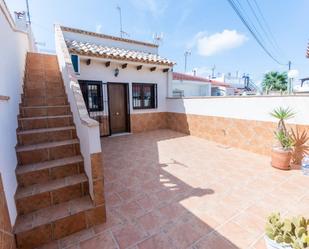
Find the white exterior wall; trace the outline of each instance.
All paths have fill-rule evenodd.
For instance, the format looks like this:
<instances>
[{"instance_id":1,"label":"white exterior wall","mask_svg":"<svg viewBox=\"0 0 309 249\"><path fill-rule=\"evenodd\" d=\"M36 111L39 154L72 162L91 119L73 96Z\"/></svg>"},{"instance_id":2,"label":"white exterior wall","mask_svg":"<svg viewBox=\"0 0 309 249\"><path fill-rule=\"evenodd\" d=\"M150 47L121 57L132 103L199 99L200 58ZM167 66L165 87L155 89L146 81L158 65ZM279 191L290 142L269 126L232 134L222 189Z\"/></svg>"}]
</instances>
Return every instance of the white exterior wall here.
<instances>
[{"instance_id":1,"label":"white exterior wall","mask_svg":"<svg viewBox=\"0 0 309 249\"><path fill-rule=\"evenodd\" d=\"M191 114L232 118L240 119L264 121L277 121L268 114L274 109L281 106L284 107L291 107L296 113L296 117L287 122L292 123L308 125L309 123L309 95L306 96L270 96L226 97L190 98L169 98L167 101L167 108L168 112L184 113Z\"/></svg>"},{"instance_id":2,"label":"white exterior wall","mask_svg":"<svg viewBox=\"0 0 309 249\"><path fill-rule=\"evenodd\" d=\"M106 68L105 63L106 61L97 59L95 58L91 58L91 65L86 65L85 61L87 57L80 57L80 74L78 77L79 80L94 80L101 81L104 83L129 83L129 94L130 112L131 114L153 112L166 112L166 99L168 92L168 73L164 73L162 69L167 67L157 66L156 70L151 73L150 68L156 65L143 64L143 68L141 70L137 70L136 67L138 65L142 65L141 63L135 64L130 64L130 62L118 62L112 61L110 66ZM157 95L158 99L157 101L158 107L155 109L151 109L133 110L132 99L132 83L153 83L157 84ZM114 71L117 67L120 69L118 77L114 77ZM121 64L128 63L128 66L124 69L121 68Z\"/></svg>"},{"instance_id":3,"label":"white exterior wall","mask_svg":"<svg viewBox=\"0 0 309 249\"><path fill-rule=\"evenodd\" d=\"M2 178L10 216L12 225L15 223L16 215L16 210L14 196L17 185L15 173L15 170L17 163L15 147L17 143L16 128L18 127L17 116L19 113L19 105L21 98L26 53L29 47L28 34L23 32L17 31L3 0L0 0L0 39L1 49L0 53L1 57L0 64L0 95L8 96L11 98L7 101L0 101L0 170Z\"/></svg>"},{"instance_id":4,"label":"white exterior wall","mask_svg":"<svg viewBox=\"0 0 309 249\"><path fill-rule=\"evenodd\" d=\"M211 84L207 83L201 83L188 81L174 80L173 81L173 90L182 90L184 91L184 95L185 97L198 96L211 96Z\"/></svg>"}]
</instances>

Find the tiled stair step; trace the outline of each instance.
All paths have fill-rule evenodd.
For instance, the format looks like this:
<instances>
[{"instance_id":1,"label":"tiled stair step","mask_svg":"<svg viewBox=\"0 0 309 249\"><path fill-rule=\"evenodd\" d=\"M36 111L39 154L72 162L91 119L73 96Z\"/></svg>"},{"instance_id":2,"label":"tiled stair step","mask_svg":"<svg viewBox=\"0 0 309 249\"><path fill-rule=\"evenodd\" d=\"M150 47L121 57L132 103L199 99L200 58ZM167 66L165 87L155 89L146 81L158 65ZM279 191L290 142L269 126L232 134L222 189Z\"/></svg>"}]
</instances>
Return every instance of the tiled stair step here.
<instances>
[{"instance_id":1,"label":"tiled stair step","mask_svg":"<svg viewBox=\"0 0 309 249\"><path fill-rule=\"evenodd\" d=\"M19 186L24 187L29 186L33 184L39 183L43 183L49 180L57 179L72 175L78 174L84 172L83 159L81 155L77 155L79 156L68 157L60 159L48 161L32 164L22 165L18 165L16 171L17 179Z\"/></svg>"},{"instance_id":2,"label":"tiled stair step","mask_svg":"<svg viewBox=\"0 0 309 249\"><path fill-rule=\"evenodd\" d=\"M28 73L26 73L25 80L28 81L61 81L61 75L59 74L54 75L50 73L48 74L46 74L46 69L45 67L43 71L33 70L30 72L28 68L26 71L27 72L28 70Z\"/></svg>"},{"instance_id":3,"label":"tiled stair step","mask_svg":"<svg viewBox=\"0 0 309 249\"><path fill-rule=\"evenodd\" d=\"M48 128L38 129L34 129L17 131L18 143L20 145L28 145L41 143L50 142L61 141L66 140L73 139L77 138L75 127L76 126L67 126L63 127Z\"/></svg>"},{"instance_id":4,"label":"tiled stair step","mask_svg":"<svg viewBox=\"0 0 309 249\"><path fill-rule=\"evenodd\" d=\"M67 105L68 103L67 98L66 96L58 97L27 97L23 96L22 99L22 106L41 106L48 105L46 106L63 105Z\"/></svg>"},{"instance_id":5,"label":"tiled stair step","mask_svg":"<svg viewBox=\"0 0 309 249\"><path fill-rule=\"evenodd\" d=\"M62 81L62 80L49 81L43 80L26 80L25 78L24 91L25 93L27 90L28 89L36 89L43 88L41 89L52 88L59 88L64 89L64 85Z\"/></svg>"},{"instance_id":6,"label":"tiled stair step","mask_svg":"<svg viewBox=\"0 0 309 249\"><path fill-rule=\"evenodd\" d=\"M49 116L66 115L70 115L71 113L70 106L68 105L58 105L54 106L30 106L26 107L24 106L20 106L20 113L21 117L32 117Z\"/></svg>"},{"instance_id":7,"label":"tiled stair step","mask_svg":"<svg viewBox=\"0 0 309 249\"><path fill-rule=\"evenodd\" d=\"M52 97L65 97L66 95L64 89L59 87L54 87L56 88L47 88L49 89L43 88L38 88L28 89L24 90L24 94L22 96L27 98L40 97L47 97L45 96Z\"/></svg>"},{"instance_id":8,"label":"tiled stair step","mask_svg":"<svg viewBox=\"0 0 309 249\"><path fill-rule=\"evenodd\" d=\"M78 198L73 200L49 207L24 215L18 216L14 227L14 231L16 235L17 247L20 249L32 249L47 243L64 237L71 234L82 230L93 225L97 222L101 222L97 214L102 211L98 208L94 208L93 204L89 196Z\"/></svg>"},{"instance_id":9,"label":"tiled stair step","mask_svg":"<svg viewBox=\"0 0 309 249\"><path fill-rule=\"evenodd\" d=\"M80 150L79 143L78 139L67 140L54 142L43 143L39 144L29 145L17 146L16 148L18 163L22 165L25 164L37 163L52 160L79 155L80 155Z\"/></svg>"},{"instance_id":10,"label":"tiled stair step","mask_svg":"<svg viewBox=\"0 0 309 249\"><path fill-rule=\"evenodd\" d=\"M19 125L19 130L42 129L43 128L53 128L57 127L72 126L73 124L73 116L70 114L67 115L46 116L32 117L21 117L18 119Z\"/></svg>"},{"instance_id":11,"label":"tiled stair step","mask_svg":"<svg viewBox=\"0 0 309 249\"><path fill-rule=\"evenodd\" d=\"M44 183L35 184L27 187L19 187L16 192L15 196L16 206L19 214L25 214L50 206L71 200L80 197L85 196L88 192L88 180L86 175L84 173L70 176L59 179L51 180Z\"/></svg>"}]
</instances>

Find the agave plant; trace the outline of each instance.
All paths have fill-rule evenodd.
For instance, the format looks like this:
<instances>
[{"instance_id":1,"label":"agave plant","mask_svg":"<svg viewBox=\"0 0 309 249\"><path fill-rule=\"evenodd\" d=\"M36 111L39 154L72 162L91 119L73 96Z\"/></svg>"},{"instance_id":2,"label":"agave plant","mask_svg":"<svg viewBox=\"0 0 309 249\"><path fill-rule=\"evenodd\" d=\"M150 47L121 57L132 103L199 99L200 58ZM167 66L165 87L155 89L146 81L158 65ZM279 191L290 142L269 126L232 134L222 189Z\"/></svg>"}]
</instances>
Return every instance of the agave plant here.
<instances>
[{"instance_id":1,"label":"agave plant","mask_svg":"<svg viewBox=\"0 0 309 249\"><path fill-rule=\"evenodd\" d=\"M279 120L278 123L277 131L275 133L276 138L277 138L281 145L283 149L289 149L292 147L293 143L291 136L286 127L285 122L287 120L294 117L296 115L295 114L292 109L288 108L290 107L285 108L281 107L278 107L271 112L270 115Z\"/></svg>"},{"instance_id":2,"label":"agave plant","mask_svg":"<svg viewBox=\"0 0 309 249\"><path fill-rule=\"evenodd\" d=\"M300 165L302 160L305 156L309 154L309 145L307 145L309 138L306 131L304 129L301 133L297 127L295 132L292 128L291 133L291 137L293 141L293 142L292 163L296 165Z\"/></svg>"}]
</instances>

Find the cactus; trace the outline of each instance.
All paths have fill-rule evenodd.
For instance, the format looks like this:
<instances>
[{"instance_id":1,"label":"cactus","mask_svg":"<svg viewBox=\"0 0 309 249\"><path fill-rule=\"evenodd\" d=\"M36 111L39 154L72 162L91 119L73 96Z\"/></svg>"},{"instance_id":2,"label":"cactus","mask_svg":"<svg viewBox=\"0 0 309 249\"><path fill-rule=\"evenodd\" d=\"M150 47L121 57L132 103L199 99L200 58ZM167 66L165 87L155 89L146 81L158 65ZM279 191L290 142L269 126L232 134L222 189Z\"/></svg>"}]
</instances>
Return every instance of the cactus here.
<instances>
[{"instance_id":1,"label":"cactus","mask_svg":"<svg viewBox=\"0 0 309 249\"><path fill-rule=\"evenodd\" d=\"M300 217L295 217L291 219L282 219L279 213L272 213L268 218L265 230L266 234L270 239L275 241L279 244L284 243L290 245L294 249L302 249L309 248L309 219L305 219L304 217L298 216Z\"/></svg>"}]
</instances>

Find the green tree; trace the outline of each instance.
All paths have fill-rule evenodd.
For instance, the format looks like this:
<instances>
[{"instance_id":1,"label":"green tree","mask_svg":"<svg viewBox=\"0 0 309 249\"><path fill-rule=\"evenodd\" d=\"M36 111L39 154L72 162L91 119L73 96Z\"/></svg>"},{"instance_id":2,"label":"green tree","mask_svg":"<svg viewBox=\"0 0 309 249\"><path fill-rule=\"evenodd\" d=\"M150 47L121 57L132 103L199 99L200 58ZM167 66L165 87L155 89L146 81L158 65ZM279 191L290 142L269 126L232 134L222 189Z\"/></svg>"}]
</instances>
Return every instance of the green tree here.
<instances>
[{"instance_id":1,"label":"green tree","mask_svg":"<svg viewBox=\"0 0 309 249\"><path fill-rule=\"evenodd\" d=\"M286 72L282 72L282 73L276 71L272 71L270 72L265 74L264 77L262 84L264 92L265 91L283 91L287 90L288 82L288 77Z\"/></svg>"}]
</instances>

